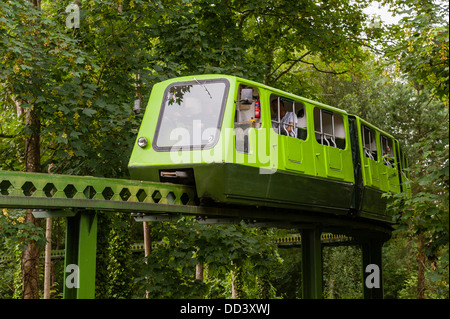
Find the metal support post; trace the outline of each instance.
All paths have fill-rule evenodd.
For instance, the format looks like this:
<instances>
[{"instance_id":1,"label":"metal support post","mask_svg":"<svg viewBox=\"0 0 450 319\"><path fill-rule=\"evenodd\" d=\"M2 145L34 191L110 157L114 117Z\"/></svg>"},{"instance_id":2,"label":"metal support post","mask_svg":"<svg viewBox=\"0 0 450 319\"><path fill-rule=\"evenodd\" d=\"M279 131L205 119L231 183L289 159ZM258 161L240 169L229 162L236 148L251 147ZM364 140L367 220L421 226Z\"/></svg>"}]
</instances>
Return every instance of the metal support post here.
<instances>
[{"instance_id":1,"label":"metal support post","mask_svg":"<svg viewBox=\"0 0 450 319\"><path fill-rule=\"evenodd\" d=\"M66 247L65 258L65 264L64 287L63 293L64 299L93 299L95 295L96 254L97 238L97 214L93 211L80 211L73 217L67 217Z\"/></svg>"},{"instance_id":2,"label":"metal support post","mask_svg":"<svg viewBox=\"0 0 450 319\"><path fill-rule=\"evenodd\" d=\"M301 231L302 262L302 285L303 299L322 299L323 274L322 267L322 258L321 235L321 229L317 226L311 229L305 229Z\"/></svg>"},{"instance_id":3,"label":"metal support post","mask_svg":"<svg viewBox=\"0 0 450 319\"><path fill-rule=\"evenodd\" d=\"M364 297L366 299L383 299L383 289L382 266L382 249L383 241L376 238L370 239L372 240L367 240L361 244L362 250L363 279Z\"/></svg>"}]
</instances>

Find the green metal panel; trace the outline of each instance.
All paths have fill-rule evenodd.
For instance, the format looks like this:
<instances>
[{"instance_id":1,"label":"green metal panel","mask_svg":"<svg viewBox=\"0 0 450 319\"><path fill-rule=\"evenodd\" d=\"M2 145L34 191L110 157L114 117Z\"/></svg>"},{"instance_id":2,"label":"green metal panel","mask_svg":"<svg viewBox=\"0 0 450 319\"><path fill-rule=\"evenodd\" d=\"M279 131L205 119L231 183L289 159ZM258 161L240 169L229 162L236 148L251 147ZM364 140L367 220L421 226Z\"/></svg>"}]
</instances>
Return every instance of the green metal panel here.
<instances>
[{"instance_id":1,"label":"green metal panel","mask_svg":"<svg viewBox=\"0 0 450 319\"><path fill-rule=\"evenodd\" d=\"M392 136L363 120L357 117L356 116L358 124L360 155L362 162L362 166L364 185L377 189L383 192L392 192L396 193L400 192L400 184L397 167L398 163L394 155L394 163L393 167L389 167L383 163L383 157L381 153L380 140L381 134L393 140L393 152L395 154L398 143ZM376 161L364 156L363 151L361 146L363 142L362 141L361 126L362 124L373 130L375 134L374 140L376 141L377 151L377 159Z\"/></svg>"},{"instance_id":2,"label":"green metal panel","mask_svg":"<svg viewBox=\"0 0 450 319\"><path fill-rule=\"evenodd\" d=\"M79 287L77 291L77 299L95 299L95 285L96 263L97 232L97 214L94 212L87 212L85 211L80 213L79 245L78 250L79 281Z\"/></svg>"},{"instance_id":3,"label":"green metal panel","mask_svg":"<svg viewBox=\"0 0 450 319\"><path fill-rule=\"evenodd\" d=\"M67 218L66 245L64 284L63 295L65 299L95 299L95 294L96 255L97 237L97 216L95 212L91 211L80 211L76 216ZM69 285L67 281L69 276L73 276L75 268L77 272L76 286ZM69 277L69 282L73 283L73 281Z\"/></svg>"},{"instance_id":4,"label":"green metal panel","mask_svg":"<svg viewBox=\"0 0 450 319\"><path fill-rule=\"evenodd\" d=\"M152 147L152 143L157 125L165 90L170 85L176 82L198 81L216 79L226 79L229 83L229 92L235 92L236 77L221 75L200 75L173 79L162 82L154 86L138 133L138 137L145 136L148 141L147 147L142 148L135 144L129 162L129 171L133 179L140 179L140 176L135 172L135 168L152 164L165 164L196 163L202 163L216 161L222 162L224 159L225 152L221 152L222 148L227 146L225 144L233 141L225 141L225 129L221 130L218 142L212 150L195 150L180 152L163 151L159 152L155 151ZM232 117L231 113L233 108L234 98L233 94L228 94L223 119L223 123L227 123L228 119ZM230 125L222 124L222 128L231 127Z\"/></svg>"},{"instance_id":5,"label":"green metal panel","mask_svg":"<svg viewBox=\"0 0 450 319\"><path fill-rule=\"evenodd\" d=\"M325 151L326 162L326 166L327 176L331 178L344 179L345 177L345 171L343 163L343 154L344 150L334 147L325 146L326 152ZM353 169L352 172L353 174Z\"/></svg>"},{"instance_id":6,"label":"green metal panel","mask_svg":"<svg viewBox=\"0 0 450 319\"><path fill-rule=\"evenodd\" d=\"M321 238L321 229L317 226L315 226L311 229L305 229L301 231L302 241L302 287L303 299L322 299L323 297L322 293L323 289L322 255Z\"/></svg>"},{"instance_id":7,"label":"green metal panel","mask_svg":"<svg viewBox=\"0 0 450 319\"><path fill-rule=\"evenodd\" d=\"M139 181L81 176L72 176L52 174L14 172L0 171L0 208L50 208L54 209L77 208L101 210L142 211L189 212L188 206L195 204L195 190L188 186L165 183L158 183Z\"/></svg>"},{"instance_id":8,"label":"green metal panel","mask_svg":"<svg viewBox=\"0 0 450 319\"><path fill-rule=\"evenodd\" d=\"M340 181L331 181L311 176L282 171L277 171L272 174L260 174L259 168L236 164L225 163L221 164L198 165L194 167L198 196L208 198L215 202L252 205L294 209L298 210L324 212L339 214L347 214L351 199L352 184ZM222 183L214 182L218 180ZM327 197L322 196L326 193Z\"/></svg>"},{"instance_id":9,"label":"green metal panel","mask_svg":"<svg viewBox=\"0 0 450 319\"><path fill-rule=\"evenodd\" d=\"M304 157L307 157L304 153L303 148L305 141L296 138L286 137L285 141L286 143L286 147L287 153L285 162L285 166L287 170L291 170L300 172L304 172L305 168L305 164Z\"/></svg>"}]
</instances>

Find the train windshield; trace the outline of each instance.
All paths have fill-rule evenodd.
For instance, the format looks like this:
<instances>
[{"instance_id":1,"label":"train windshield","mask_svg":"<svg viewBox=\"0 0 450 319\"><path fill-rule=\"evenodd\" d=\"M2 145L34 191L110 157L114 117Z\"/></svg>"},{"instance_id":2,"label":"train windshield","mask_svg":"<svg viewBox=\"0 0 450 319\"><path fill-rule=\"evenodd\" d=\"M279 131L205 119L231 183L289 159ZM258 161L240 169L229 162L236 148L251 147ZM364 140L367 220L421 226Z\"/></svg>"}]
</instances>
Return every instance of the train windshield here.
<instances>
[{"instance_id":1,"label":"train windshield","mask_svg":"<svg viewBox=\"0 0 450 319\"><path fill-rule=\"evenodd\" d=\"M163 101L155 136L154 149L164 151L171 151L195 149L205 149L213 147L217 142L219 135L229 85L227 80L222 79L218 80L197 80L190 82L176 83L171 85L166 89Z\"/></svg>"}]
</instances>

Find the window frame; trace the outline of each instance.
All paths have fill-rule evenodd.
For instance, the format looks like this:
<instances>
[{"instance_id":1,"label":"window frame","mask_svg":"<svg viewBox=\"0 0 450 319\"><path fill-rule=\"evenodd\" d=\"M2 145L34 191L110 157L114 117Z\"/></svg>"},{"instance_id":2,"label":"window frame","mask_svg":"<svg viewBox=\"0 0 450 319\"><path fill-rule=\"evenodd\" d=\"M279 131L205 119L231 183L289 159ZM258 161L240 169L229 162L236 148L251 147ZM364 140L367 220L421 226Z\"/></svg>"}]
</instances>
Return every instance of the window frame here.
<instances>
[{"instance_id":1,"label":"window frame","mask_svg":"<svg viewBox=\"0 0 450 319\"><path fill-rule=\"evenodd\" d=\"M305 119L306 127L300 127L297 114L295 110L296 105L300 105L304 112L304 116L307 117L306 105L303 101L299 101L294 99L281 96L274 93L271 93L269 97L269 103L270 111L272 106L272 102L276 100L277 102L277 117L275 120L270 117L270 127L279 135L290 137L302 140L306 140L308 135L307 132L308 122L307 124L307 119ZM295 116L297 120L296 123L291 124L287 123L282 124L282 119L280 115L280 111L281 103L283 99L288 102L292 103L292 110L288 110L285 106L286 112L292 112ZM291 128L292 132L295 136L291 136L287 131L286 134L282 134L281 130L283 124L284 125ZM306 136L303 138L299 138L299 129L306 131ZM273 128L274 124L277 124L277 129ZM277 99L273 99L274 96Z\"/></svg>"},{"instance_id":2,"label":"window frame","mask_svg":"<svg viewBox=\"0 0 450 319\"><path fill-rule=\"evenodd\" d=\"M332 147L340 149L345 150L347 146L347 138L346 134L344 117L341 113L326 109L321 107L315 106L313 110L314 134L316 142L321 145ZM344 144L341 148L336 142L336 122L335 115L337 115L341 118L344 131L344 138L337 137L344 140ZM324 132L323 119L323 114L324 112L329 115L331 115L331 134ZM316 109L319 110L319 124L320 131L316 131ZM326 138L325 135L330 136L331 142L335 145L331 145ZM328 144L323 144L324 136ZM320 140L318 139L317 134L319 134Z\"/></svg>"},{"instance_id":3,"label":"window frame","mask_svg":"<svg viewBox=\"0 0 450 319\"><path fill-rule=\"evenodd\" d=\"M394 145L394 143L393 139L383 134L380 134L380 153L382 157L382 160L383 164L389 167L395 167ZM385 149L383 148L386 146L390 148L390 149L389 153L384 154ZM388 143L385 144L383 143L383 139ZM390 140L390 145L389 143Z\"/></svg>"},{"instance_id":4,"label":"window frame","mask_svg":"<svg viewBox=\"0 0 450 319\"><path fill-rule=\"evenodd\" d=\"M365 157L375 161L378 162L378 157L379 159L378 152L378 148L376 135L376 131L372 128L364 124L361 124L361 138L362 142L363 154ZM369 142L369 149L365 148L366 143L365 142L365 129L369 130L371 140ZM373 142L375 142L375 149L373 150L372 147ZM376 158L373 157L373 152L374 150L375 152ZM368 152L370 153L366 153L366 150L370 151Z\"/></svg>"},{"instance_id":5,"label":"window frame","mask_svg":"<svg viewBox=\"0 0 450 319\"><path fill-rule=\"evenodd\" d=\"M216 146L220 137L221 127L222 129L224 113L229 94L230 87L230 83L228 79L224 78L219 78L217 79L198 80L175 82L171 83L165 88L161 105L158 119L152 143L152 147L156 152L178 151L182 150L183 151L202 150L206 150L211 149ZM162 120L164 117L164 113L169 94L170 89L176 86L196 85L203 86L206 84L210 84L212 83L221 83L225 84L223 97L218 117L217 127L216 128L218 132L215 137L213 143L207 143L199 145L195 145L191 144L188 146L158 146L157 143L161 127ZM175 147L173 151L172 149Z\"/></svg>"}]
</instances>

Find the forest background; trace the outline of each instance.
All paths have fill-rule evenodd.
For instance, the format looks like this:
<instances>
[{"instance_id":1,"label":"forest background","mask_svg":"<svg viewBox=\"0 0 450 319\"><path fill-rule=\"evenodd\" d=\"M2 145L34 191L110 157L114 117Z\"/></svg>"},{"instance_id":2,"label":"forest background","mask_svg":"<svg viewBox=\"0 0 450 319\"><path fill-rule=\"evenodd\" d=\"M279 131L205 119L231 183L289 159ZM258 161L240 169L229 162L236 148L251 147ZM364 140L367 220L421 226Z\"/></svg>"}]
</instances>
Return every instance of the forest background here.
<instances>
[{"instance_id":1,"label":"forest background","mask_svg":"<svg viewBox=\"0 0 450 319\"><path fill-rule=\"evenodd\" d=\"M449 188L448 129L449 36L448 3L428 0L381 0L400 19L397 24L387 25L376 16L368 16L364 10L371 2L362 0L300 1L274 0L179 1L109 0L8 0L0 2L0 170L6 170L128 178L127 164L143 114L133 114L134 100L139 99L145 106L154 83L181 75L218 73L241 76L346 110L367 120L399 139L409 160L412 197L390 196L390 210L398 223L391 240L384 245L384 293L386 298L449 298L448 257L448 192ZM142 241L143 226L124 214L99 214L96 298L301 298L300 253L297 248L279 249L273 242L274 238L298 232L294 230L248 228L244 225L204 226L186 217L174 222L150 224L152 241L158 243L146 259L130 250L131 244ZM0 298L61 298L63 261L52 260L51 291L44 294L42 252L46 243L44 222L34 219L30 211L3 209L0 218L0 266ZM358 247L324 248L324 298L362 298L361 252ZM53 249L64 249L64 219L55 219L51 225ZM65 9L74 2L80 9L79 27L73 19L66 24L70 12Z\"/></svg>"}]
</instances>

